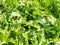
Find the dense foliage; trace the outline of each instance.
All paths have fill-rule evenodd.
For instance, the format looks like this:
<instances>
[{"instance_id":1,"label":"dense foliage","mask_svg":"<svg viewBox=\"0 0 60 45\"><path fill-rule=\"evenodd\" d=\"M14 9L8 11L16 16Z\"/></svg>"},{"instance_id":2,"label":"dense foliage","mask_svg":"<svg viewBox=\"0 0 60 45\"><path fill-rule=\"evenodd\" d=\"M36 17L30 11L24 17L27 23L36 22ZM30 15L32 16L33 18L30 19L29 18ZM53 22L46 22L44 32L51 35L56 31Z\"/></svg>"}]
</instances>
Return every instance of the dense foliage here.
<instances>
[{"instance_id":1,"label":"dense foliage","mask_svg":"<svg viewBox=\"0 0 60 45\"><path fill-rule=\"evenodd\" d=\"M0 0L0 45L60 45L60 16L59 18L60 12L60 0Z\"/></svg>"}]
</instances>

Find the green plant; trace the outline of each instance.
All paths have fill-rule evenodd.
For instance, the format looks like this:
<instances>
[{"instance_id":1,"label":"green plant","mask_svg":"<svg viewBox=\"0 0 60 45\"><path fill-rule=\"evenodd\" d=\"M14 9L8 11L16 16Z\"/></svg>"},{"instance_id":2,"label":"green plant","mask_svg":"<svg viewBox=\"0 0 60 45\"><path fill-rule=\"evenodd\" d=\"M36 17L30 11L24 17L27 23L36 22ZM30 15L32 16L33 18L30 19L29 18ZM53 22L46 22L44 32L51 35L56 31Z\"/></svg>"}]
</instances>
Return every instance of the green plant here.
<instances>
[{"instance_id":1,"label":"green plant","mask_svg":"<svg viewBox=\"0 0 60 45\"><path fill-rule=\"evenodd\" d=\"M60 41L60 15L59 17L60 13L60 1L58 0L0 0L0 45L60 45L59 43Z\"/></svg>"}]
</instances>

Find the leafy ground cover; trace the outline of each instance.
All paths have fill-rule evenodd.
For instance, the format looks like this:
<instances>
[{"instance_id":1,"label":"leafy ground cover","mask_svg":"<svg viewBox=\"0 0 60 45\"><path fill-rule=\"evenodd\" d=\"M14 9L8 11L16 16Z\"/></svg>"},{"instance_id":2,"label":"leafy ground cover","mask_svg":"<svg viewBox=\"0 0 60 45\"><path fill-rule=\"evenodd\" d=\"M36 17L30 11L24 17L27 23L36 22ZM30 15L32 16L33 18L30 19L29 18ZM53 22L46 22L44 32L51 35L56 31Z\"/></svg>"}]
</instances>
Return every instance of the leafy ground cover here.
<instances>
[{"instance_id":1,"label":"leafy ground cover","mask_svg":"<svg viewBox=\"0 0 60 45\"><path fill-rule=\"evenodd\" d=\"M0 0L0 45L60 45L60 0Z\"/></svg>"}]
</instances>

